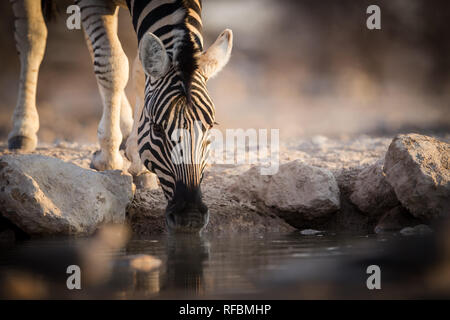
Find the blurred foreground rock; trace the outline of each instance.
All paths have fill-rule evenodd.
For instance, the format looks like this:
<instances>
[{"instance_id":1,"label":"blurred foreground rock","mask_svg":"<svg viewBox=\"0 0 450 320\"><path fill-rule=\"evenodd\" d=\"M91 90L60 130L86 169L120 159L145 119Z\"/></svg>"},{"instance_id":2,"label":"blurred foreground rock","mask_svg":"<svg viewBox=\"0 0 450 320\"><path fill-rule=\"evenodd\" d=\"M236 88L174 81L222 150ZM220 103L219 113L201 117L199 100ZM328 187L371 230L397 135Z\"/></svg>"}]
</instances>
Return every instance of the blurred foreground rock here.
<instances>
[{"instance_id":1,"label":"blurred foreground rock","mask_svg":"<svg viewBox=\"0 0 450 320\"><path fill-rule=\"evenodd\" d=\"M127 205L133 198L132 186L132 177L117 171L98 172L82 168L78 166L56 158L39 155L10 155L0 157L0 214L5 218L13 223L26 233L32 235L92 234L101 225L107 223L123 223L125 219L125 209Z\"/></svg>"},{"instance_id":2,"label":"blurred foreground rock","mask_svg":"<svg viewBox=\"0 0 450 320\"><path fill-rule=\"evenodd\" d=\"M59 242L52 242L51 246L38 241L31 244L18 244L14 251L14 258L9 261L8 268L0 268L0 299L49 299L57 297L59 299L117 298L117 292L122 292L135 285L137 273L142 276L159 268L162 262L157 257L146 254L122 254L131 235L129 229L126 225L102 225L93 236L74 240L60 237ZM67 284L75 285L76 280L68 278L70 273L74 274L78 266L81 273L80 290L68 290Z\"/></svg>"},{"instance_id":3,"label":"blurred foreground rock","mask_svg":"<svg viewBox=\"0 0 450 320\"><path fill-rule=\"evenodd\" d=\"M386 174L387 180L394 190L402 205L408 209L412 215L425 221L430 221L434 219L448 217L450 216L450 145L431 137L415 134L409 134L396 136L390 145L385 158L384 171Z\"/></svg>"},{"instance_id":4,"label":"blurred foreground rock","mask_svg":"<svg viewBox=\"0 0 450 320\"><path fill-rule=\"evenodd\" d=\"M339 189L336 181L332 173L327 169L311 166L297 160L281 165L277 173L270 176L261 175L258 167L254 167L244 173L236 183L230 187L230 191L241 201L255 202L257 207L264 210L264 207L274 211L277 215L281 217L291 225L298 228L304 227L311 221L317 220L322 221L328 218L340 208L339 193Z\"/></svg>"}]
</instances>

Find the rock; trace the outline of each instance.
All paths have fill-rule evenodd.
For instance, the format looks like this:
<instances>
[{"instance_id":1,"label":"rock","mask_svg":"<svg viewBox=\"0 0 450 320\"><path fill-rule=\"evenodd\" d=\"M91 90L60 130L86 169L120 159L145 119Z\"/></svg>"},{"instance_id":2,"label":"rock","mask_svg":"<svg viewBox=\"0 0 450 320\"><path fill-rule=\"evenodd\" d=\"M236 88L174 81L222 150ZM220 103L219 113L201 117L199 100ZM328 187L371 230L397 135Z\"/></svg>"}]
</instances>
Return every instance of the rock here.
<instances>
[{"instance_id":1,"label":"rock","mask_svg":"<svg viewBox=\"0 0 450 320\"><path fill-rule=\"evenodd\" d=\"M354 189L353 188L354 182L363 168L359 166L335 171L333 173L338 184L340 195L340 209L333 217L329 224L325 225L320 229L325 230L331 230L338 231L345 230L346 232L366 234L372 230L376 223L372 217L367 214L362 212L358 207L351 202L350 197Z\"/></svg>"},{"instance_id":2,"label":"rock","mask_svg":"<svg viewBox=\"0 0 450 320\"><path fill-rule=\"evenodd\" d=\"M275 213L296 228L303 228L309 226L311 221L322 221L327 219L340 208L339 195L339 189L336 181L333 175L329 170L308 165L297 160L280 165L278 173L270 176L260 175L259 167L254 167L249 170L240 176L234 184L230 187L230 191L242 202L254 202L260 208L264 208Z\"/></svg>"},{"instance_id":3,"label":"rock","mask_svg":"<svg viewBox=\"0 0 450 320\"><path fill-rule=\"evenodd\" d=\"M140 237L145 237L149 235L166 233L166 227L164 215L166 204L167 203L161 190L155 189L156 190L137 189L133 201L127 206L127 222L131 227L134 235Z\"/></svg>"},{"instance_id":4,"label":"rock","mask_svg":"<svg viewBox=\"0 0 450 320\"><path fill-rule=\"evenodd\" d=\"M30 235L92 234L99 226L108 223L123 223L125 219L125 209L133 196L133 190L132 177L117 171L98 172L82 168L76 165L62 161L56 158L33 154L31 155L5 155L0 158L0 213L8 220Z\"/></svg>"},{"instance_id":5,"label":"rock","mask_svg":"<svg viewBox=\"0 0 450 320\"><path fill-rule=\"evenodd\" d=\"M433 231L429 226L422 224L421 224L414 227L409 227L403 228L400 232L402 235L407 236L416 236L427 235L433 233Z\"/></svg>"},{"instance_id":6,"label":"rock","mask_svg":"<svg viewBox=\"0 0 450 320\"><path fill-rule=\"evenodd\" d=\"M353 183L352 188L353 191L350 195L350 201L354 204L363 212L375 217L380 216L387 211L399 205L400 204L395 194L394 190L387 181L383 171L384 159L378 161L374 164L364 169L358 174Z\"/></svg>"},{"instance_id":7,"label":"rock","mask_svg":"<svg viewBox=\"0 0 450 320\"><path fill-rule=\"evenodd\" d=\"M273 214L258 211L252 206L240 203L234 200L226 191L221 189L216 192L212 192L211 187L209 183L215 180L205 180L203 184L204 189L211 191L204 193L206 203L210 212L210 220L203 233L216 235L223 234L247 233L258 234L268 233L291 232L296 230L280 218ZM132 202L127 209L127 219L132 229L134 235L138 237L145 237L149 235L161 234L167 232L164 215L165 209L167 203L161 190L138 189Z\"/></svg>"},{"instance_id":8,"label":"rock","mask_svg":"<svg viewBox=\"0 0 450 320\"><path fill-rule=\"evenodd\" d=\"M394 190L399 200L405 208L407 208L412 215L425 221L429 221L437 218L448 217L450 214L450 174L449 165L450 145L431 137L415 134L410 134L406 135L398 135L392 142L385 157L384 171L386 174L387 180Z\"/></svg>"},{"instance_id":9,"label":"rock","mask_svg":"<svg viewBox=\"0 0 450 320\"><path fill-rule=\"evenodd\" d=\"M413 217L404 207L397 206L384 214L376 226L374 230L377 234L385 232L397 231L403 228L413 226L421 223L419 219Z\"/></svg>"}]
</instances>

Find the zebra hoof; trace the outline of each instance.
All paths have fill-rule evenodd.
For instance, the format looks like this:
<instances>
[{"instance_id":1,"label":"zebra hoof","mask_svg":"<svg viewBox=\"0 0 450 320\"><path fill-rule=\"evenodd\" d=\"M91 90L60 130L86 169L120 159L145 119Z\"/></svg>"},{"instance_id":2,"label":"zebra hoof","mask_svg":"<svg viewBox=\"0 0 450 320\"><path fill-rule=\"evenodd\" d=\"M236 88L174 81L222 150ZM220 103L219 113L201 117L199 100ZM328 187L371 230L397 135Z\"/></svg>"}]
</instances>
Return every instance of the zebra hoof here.
<instances>
[{"instance_id":1,"label":"zebra hoof","mask_svg":"<svg viewBox=\"0 0 450 320\"><path fill-rule=\"evenodd\" d=\"M135 184L137 189L139 189L154 190L159 189L158 179L156 175L152 173L148 172L135 176L133 176L133 181Z\"/></svg>"},{"instance_id":2,"label":"zebra hoof","mask_svg":"<svg viewBox=\"0 0 450 320\"><path fill-rule=\"evenodd\" d=\"M113 157L107 157L103 154L101 150L99 150L94 152L90 166L91 169L94 169L98 171L113 170L124 170L124 160L120 153Z\"/></svg>"},{"instance_id":3,"label":"zebra hoof","mask_svg":"<svg viewBox=\"0 0 450 320\"><path fill-rule=\"evenodd\" d=\"M33 139L25 136L14 136L8 139L8 148L11 150L23 151L27 152L35 150L35 149L37 145L37 139Z\"/></svg>"}]
</instances>

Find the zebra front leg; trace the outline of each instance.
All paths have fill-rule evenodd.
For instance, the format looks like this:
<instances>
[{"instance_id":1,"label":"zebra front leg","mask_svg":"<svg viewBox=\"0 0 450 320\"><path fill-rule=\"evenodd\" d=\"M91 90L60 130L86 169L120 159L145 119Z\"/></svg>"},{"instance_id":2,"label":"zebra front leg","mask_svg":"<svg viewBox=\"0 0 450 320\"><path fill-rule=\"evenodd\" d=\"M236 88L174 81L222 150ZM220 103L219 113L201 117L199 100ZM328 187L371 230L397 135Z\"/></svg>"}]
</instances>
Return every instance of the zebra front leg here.
<instances>
[{"instance_id":1,"label":"zebra front leg","mask_svg":"<svg viewBox=\"0 0 450 320\"><path fill-rule=\"evenodd\" d=\"M47 36L47 28L43 16L41 6L41 1L31 0L11 0L13 10L15 18L15 37L17 49L19 54L21 67L17 103L13 115L13 127L8 137L8 148L26 151L31 151L35 149L37 144L37 132L39 128L39 118L36 107L36 91L39 68L44 56Z\"/></svg>"},{"instance_id":2,"label":"zebra front leg","mask_svg":"<svg viewBox=\"0 0 450 320\"><path fill-rule=\"evenodd\" d=\"M134 111L134 120L131 133L126 143L126 156L130 162L128 172L134 176L134 182L138 188L153 189L159 188L158 183L158 179L156 175L148 170L142 163L138 149L138 138L137 129L139 126L139 122L143 109L144 103L145 77L141 62L140 62L138 54L133 62L132 75L132 86L136 99Z\"/></svg>"},{"instance_id":3,"label":"zebra front leg","mask_svg":"<svg viewBox=\"0 0 450 320\"><path fill-rule=\"evenodd\" d=\"M140 114L138 110L142 110L143 103L139 102L137 97L136 102L134 117L135 121L134 121L132 130L130 135L126 142L126 156L130 162L130 166L128 170L133 176L137 176L148 171L142 163L139 154L137 140L137 129L139 121L139 114Z\"/></svg>"},{"instance_id":4,"label":"zebra front leg","mask_svg":"<svg viewBox=\"0 0 450 320\"><path fill-rule=\"evenodd\" d=\"M120 114L120 126L122 134L122 140L121 144L120 149L125 149L127 139L128 139L131 133L133 124L132 110L129 101L124 91L122 95ZM85 40L89 50L90 56L94 62L94 55L92 45L88 35L84 31Z\"/></svg>"},{"instance_id":5,"label":"zebra front leg","mask_svg":"<svg viewBox=\"0 0 450 320\"><path fill-rule=\"evenodd\" d=\"M117 35L117 22L118 8L112 2L105 0L82 0L77 2L81 10L81 16L83 27L92 47L94 64L94 70L101 95L103 104L103 112L101 120L98 127L98 137L100 146L100 150L94 154L91 167L100 170L124 169L124 160L119 152L123 136L121 132L121 108L124 104L129 106L124 93L124 90L128 80L128 60L122 48Z\"/></svg>"},{"instance_id":6,"label":"zebra front leg","mask_svg":"<svg viewBox=\"0 0 450 320\"><path fill-rule=\"evenodd\" d=\"M134 120L132 129L131 134L126 143L126 155L129 160L131 164L128 170L133 176L137 176L148 171L142 163L139 154L138 150L137 137L137 129L139 125L139 121L142 111L144 104L145 77L142 65L139 59L139 55L137 55L133 63L132 72L132 84L135 96L135 105L134 112L133 116Z\"/></svg>"},{"instance_id":7,"label":"zebra front leg","mask_svg":"<svg viewBox=\"0 0 450 320\"><path fill-rule=\"evenodd\" d=\"M132 109L128 100L124 91L122 95L120 114L120 127L122 135L122 141L120 147L121 150L125 150L126 146L126 143L132 132L133 124Z\"/></svg>"}]
</instances>

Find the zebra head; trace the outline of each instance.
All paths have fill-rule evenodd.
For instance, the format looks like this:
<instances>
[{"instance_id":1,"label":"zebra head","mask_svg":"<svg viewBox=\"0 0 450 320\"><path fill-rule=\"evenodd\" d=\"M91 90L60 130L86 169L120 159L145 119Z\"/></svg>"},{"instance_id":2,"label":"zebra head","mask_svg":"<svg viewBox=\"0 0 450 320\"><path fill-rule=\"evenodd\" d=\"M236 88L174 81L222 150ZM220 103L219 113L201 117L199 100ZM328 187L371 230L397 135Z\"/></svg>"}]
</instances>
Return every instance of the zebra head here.
<instances>
[{"instance_id":1,"label":"zebra head","mask_svg":"<svg viewBox=\"0 0 450 320\"><path fill-rule=\"evenodd\" d=\"M151 33L145 33L139 45L139 55L146 74L145 103L139 122L138 133L138 146L141 160L146 167L157 175L168 203L166 210L166 223L170 232L199 232L207 225L209 218L209 211L203 200L200 186L208 158L208 133L215 123L215 109L206 87L207 80L217 74L228 62L232 47L232 30L225 30L207 51L183 50L179 55L191 55L191 59L184 57L173 57L158 37Z\"/></svg>"}]
</instances>

